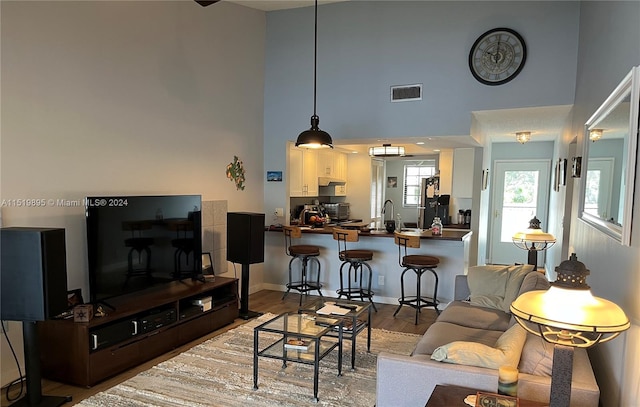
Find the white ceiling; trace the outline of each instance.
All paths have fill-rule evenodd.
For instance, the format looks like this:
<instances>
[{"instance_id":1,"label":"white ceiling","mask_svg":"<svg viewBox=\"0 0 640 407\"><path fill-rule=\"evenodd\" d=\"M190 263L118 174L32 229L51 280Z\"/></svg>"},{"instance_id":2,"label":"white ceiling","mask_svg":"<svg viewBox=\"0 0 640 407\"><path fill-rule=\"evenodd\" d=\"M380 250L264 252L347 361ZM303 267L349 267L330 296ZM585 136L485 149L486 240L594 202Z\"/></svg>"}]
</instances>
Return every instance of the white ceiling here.
<instances>
[{"instance_id":1,"label":"white ceiling","mask_svg":"<svg viewBox=\"0 0 640 407\"><path fill-rule=\"evenodd\" d=\"M526 131L531 132L531 142L540 141L551 141L561 139L563 131L569 124L572 105L508 109L472 112L472 123L469 135L455 136L425 137L416 137L394 138L390 140L372 139L344 140L334 140L336 149L367 154L370 146L377 146L387 143L404 146L406 154L415 155L433 154L435 150L480 146L487 141L492 142L515 142L515 132ZM311 6L315 5L315 0L222 0L265 11L270 11ZM319 5L350 0L318 0ZM417 142L425 143L419 146Z\"/></svg>"}]
</instances>

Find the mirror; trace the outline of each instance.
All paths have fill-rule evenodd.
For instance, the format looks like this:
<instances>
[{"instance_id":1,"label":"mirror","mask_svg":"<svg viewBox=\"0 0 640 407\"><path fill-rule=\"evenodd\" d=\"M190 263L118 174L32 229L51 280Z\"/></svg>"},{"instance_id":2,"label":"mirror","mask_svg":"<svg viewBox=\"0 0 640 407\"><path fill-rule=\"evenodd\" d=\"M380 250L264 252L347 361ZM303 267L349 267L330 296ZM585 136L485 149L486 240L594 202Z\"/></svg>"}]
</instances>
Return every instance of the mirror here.
<instances>
[{"instance_id":1,"label":"mirror","mask_svg":"<svg viewBox=\"0 0 640 407\"><path fill-rule=\"evenodd\" d=\"M640 101L640 67L634 67L631 71L586 123L583 150L581 181L582 190L580 206L580 219L616 239L626 246L630 246L631 227L638 133L638 112Z\"/></svg>"}]
</instances>

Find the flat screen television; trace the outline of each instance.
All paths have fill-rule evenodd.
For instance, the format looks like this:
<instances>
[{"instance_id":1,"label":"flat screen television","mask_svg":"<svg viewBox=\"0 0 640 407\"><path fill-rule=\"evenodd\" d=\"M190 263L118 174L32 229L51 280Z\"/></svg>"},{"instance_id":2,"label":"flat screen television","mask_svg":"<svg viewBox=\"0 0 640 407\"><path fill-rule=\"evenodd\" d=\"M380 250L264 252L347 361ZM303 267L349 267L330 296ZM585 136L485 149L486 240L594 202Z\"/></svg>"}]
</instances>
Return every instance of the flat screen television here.
<instances>
[{"instance_id":1,"label":"flat screen television","mask_svg":"<svg viewBox=\"0 0 640 407\"><path fill-rule=\"evenodd\" d=\"M201 272L202 243L201 200L201 195L167 195L165 196L95 196L86 198L86 219L90 298L92 303L103 302L108 299L165 284L171 281L197 277Z\"/></svg>"}]
</instances>

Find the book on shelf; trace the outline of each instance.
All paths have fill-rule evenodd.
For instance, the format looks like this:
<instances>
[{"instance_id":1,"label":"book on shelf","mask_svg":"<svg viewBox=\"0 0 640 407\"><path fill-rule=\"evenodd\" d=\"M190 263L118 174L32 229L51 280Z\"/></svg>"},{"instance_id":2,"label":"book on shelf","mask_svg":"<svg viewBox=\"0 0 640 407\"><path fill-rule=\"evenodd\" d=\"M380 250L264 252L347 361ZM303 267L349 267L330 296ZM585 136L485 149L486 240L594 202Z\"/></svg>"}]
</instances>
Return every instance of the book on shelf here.
<instances>
[{"instance_id":1,"label":"book on shelf","mask_svg":"<svg viewBox=\"0 0 640 407\"><path fill-rule=\"evenodd\" d=\"M343 331L348 332L352 332L354 331L353 320L345 320L343 324ZM364 320L360 319L356 320L356 330L365 324L367 322ZM339 330L339 326L334 326L334 330L338 331Z\"/></svg>"},{"instance_id":2,"label":"book on shelf","mask_svg":"<svg viewBox=\"0 0 640 407\"><path fill-rule=\"evenodd\" d=\"M284 346L286 349L299 350L308 351L310 346L310 342L302 339L298 339L290 338L285 342Z\"/></svg>"}]
</instances>

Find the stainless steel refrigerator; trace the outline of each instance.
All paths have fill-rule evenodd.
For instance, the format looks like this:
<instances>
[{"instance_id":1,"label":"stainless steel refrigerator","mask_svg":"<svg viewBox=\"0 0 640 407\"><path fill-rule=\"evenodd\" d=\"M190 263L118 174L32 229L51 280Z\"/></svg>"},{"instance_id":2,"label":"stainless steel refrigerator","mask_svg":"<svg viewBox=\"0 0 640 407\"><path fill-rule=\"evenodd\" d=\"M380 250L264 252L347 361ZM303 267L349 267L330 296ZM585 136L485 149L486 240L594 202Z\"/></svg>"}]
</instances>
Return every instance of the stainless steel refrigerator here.
<instances>
[{"instance_id":1,"label":"stainless steel refrigerator","mask_svg":"<svg viewBox=\"0 0 640 407\"><path fill-rule=\"evenodd\" d=\"M439 195L439 176L421 179L420 195L418 207L418 227L424 229L429 229L435 216L440 217L443 225L450 225L449 211L450 195Z\"/></svg>"}]
</instances>

